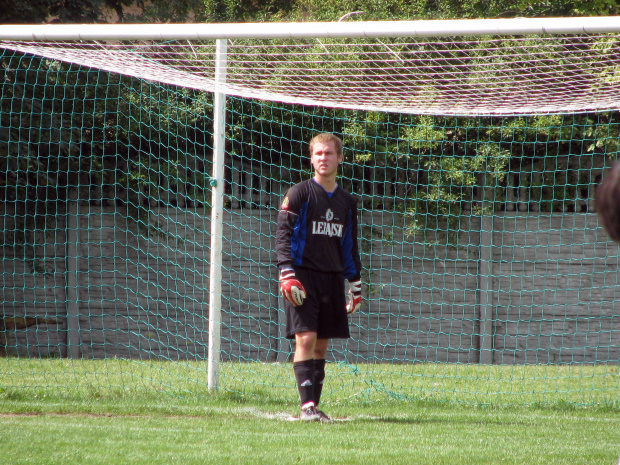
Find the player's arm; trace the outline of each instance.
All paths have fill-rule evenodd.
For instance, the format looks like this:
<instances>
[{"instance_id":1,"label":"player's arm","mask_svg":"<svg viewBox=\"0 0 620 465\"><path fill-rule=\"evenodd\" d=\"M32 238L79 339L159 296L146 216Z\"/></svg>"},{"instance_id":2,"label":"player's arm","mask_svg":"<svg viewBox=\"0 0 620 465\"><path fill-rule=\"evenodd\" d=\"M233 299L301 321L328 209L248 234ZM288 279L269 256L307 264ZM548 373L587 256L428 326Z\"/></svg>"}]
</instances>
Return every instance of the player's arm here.
<instances>
[{"instance_id":1,"label":"player's arm","mask_svg":"<svg viewBox=\"0 0 620 465\"><path fill-rule=\"evenodd\" d=\"M300 207L297 200L299 196L297 186L295 186L285 193L285 194L279 210L277 219L276 240L275 248L277 257L277 264L280 269L285 266L293 267L294 263L294 259L292 251L292 246L294 239L295 228L299 220L299 213Z\"/></svg>"},{"instance_id":2,"label":"player's arm","mask_svg":"<svg viewBox=\"0 0 620 465\"><path fill-rule=\"evenodd\" d=\"M345 233L347 236L343 242L343 257L345 265L345 277L349 283L348 298L346 309L348 314L358 311L362 304L362 289L361 274L362 268L358 245L358 231L357 206L353 200L347 228Z\"/></svg>"},{"instance_id":3,"label":"player's arm","mask_svg":"<svg viewBox=\"0 0 620 465\"><path fill-rule=\"evenodd\" d=\"M356 280L350 280L349 282L348 301L346 306L346 310L348 314L352 314L359 310L362 304L362 287L361 278Z\"/></svg>"},{"instance_id":4,"label":"player's arm","mask_svg":"<svg viewBox=\"0 0 620 465\"><path fill-rule=\"evenodd\" d=\"M276 251L279 270L279 279L281 292L284 298L296 306L301 306L306 296L306 292L302 284L296 276L293 265L294 261L291 251L291 245L293 238L295 228L299 216L294 202L295 198L294 193L288 192L286 193L278 215L276 235Z\"/></svg>"},{"instance_id":5,"label":"player's arm","mask_svg":"<svg viewBox=\"0 0 620 465\"><path fill-rule=\"evenodd\" d=\"M279 277L281 292L284 298L290 302L295 306L301 306L306 297L306 292L304 286L297 278L294 269L289 267L284 267L280 269L280 277Z\"/></svg>"}]
</instances>

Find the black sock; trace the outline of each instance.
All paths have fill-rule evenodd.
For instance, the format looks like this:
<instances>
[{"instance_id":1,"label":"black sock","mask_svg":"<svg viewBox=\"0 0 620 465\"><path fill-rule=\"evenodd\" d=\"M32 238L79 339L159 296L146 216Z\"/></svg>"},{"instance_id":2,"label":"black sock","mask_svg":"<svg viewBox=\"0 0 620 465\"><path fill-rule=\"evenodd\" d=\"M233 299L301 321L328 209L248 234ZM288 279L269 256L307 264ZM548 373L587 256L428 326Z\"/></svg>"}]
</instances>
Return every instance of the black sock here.
<instances>
[{"instance_id":1,"label":"black sock","mask_svg":"<svg viewBox=\"0 0 620 465\"><path fill-rule=\"evenodd\" d=\"M314 372L315 374L314 360L307 360L298 362L294 362L293 366L299 392L302 407L309 403L314 403L315 377Z\"/></svg>"},{"instance_id":2,"label":"black sock","mask_svg":"<svg viewBox=\"0 0 620 465\"><path fill-rule=\"evenodd\" d=\"M325 377L325 359L314 359L314 394L313 396L316 407L319 404L321 396L324 381Z\"/></svg>"}]
</instances>

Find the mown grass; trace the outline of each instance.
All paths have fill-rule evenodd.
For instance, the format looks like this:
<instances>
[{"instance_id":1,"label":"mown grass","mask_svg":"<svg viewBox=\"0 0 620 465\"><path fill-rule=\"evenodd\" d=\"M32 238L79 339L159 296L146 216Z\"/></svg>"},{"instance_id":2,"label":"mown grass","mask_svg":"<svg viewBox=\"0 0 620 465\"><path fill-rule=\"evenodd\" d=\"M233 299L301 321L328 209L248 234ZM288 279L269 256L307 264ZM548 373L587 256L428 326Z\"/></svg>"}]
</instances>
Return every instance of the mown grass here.
<instances>
[{"instance_id":1,"label":"mown grass","mask_svg":"<svg viewBox=\"0 0 620 465\"><path fill-rule=\"evenodd\" d=\"M617 365L491 365L441 364L362 364L328 363L326 370L325 401L332 404L373 403L390 400L473 405L504 406L536 406L569 405L620 408L620 377ZM103 360L35 359L0 358L0 395L34 397L51 396L73 398L96 398L114 395L121 396L160 393L175 397L201 398L212 396L207 387L207 364L203 362L107 359ZM260 401L295 403L297 398L291 363L225 363L221 365L219 392L229 397L253 398Z\"/></svg>"},{"instance_id":2,"label":"mown grass","mask_svg":"<svg viewBox=\"0 0 620 465\"><path fill-rule=\"evenodd\" d=\"M292 419L297 413L297 397L290 364L223 364L220 391L212 394L206 387L206 364L176 362L89 361L0 359L0 462L9 464L233 464L312 463L365 464L616 464L620 450L620 411L617 400L617 373L614 367L498 367L431 365L410 366L330 364L322 408L336 420L330 424L306 424Z\"/></svg>"}]
</instances>

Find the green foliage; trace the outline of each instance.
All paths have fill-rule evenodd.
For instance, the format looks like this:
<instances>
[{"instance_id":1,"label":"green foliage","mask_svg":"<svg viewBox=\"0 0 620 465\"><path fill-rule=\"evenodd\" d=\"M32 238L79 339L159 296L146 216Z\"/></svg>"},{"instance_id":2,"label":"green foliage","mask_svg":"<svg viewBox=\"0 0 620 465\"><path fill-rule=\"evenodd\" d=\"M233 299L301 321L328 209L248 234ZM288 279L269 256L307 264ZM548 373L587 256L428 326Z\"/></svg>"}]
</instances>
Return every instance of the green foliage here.
<instances>
[{"instance_id":1,"label":"green foliage","mask_svg":"<svg viewBox=\"0 0 620 465\"><path fill-rule=\"evenodd\" d=\"M204 22L210 20L205 5L205 0L140 0L135 2L140 8L139 13L126 11L124 15L124 22L147 23L165 23Z\"/></svg>"},{"instance_id":2,"label":"green foliage","mask_svg":"<svg viewBox=\"0 0 620 465\"><path fill-rule=\"evenodd\" d=\"M47 22L51 9L55 2L54 0L24 0L17 2L13 0L0 0L0 24L34 24Z\"/></svg>"},{"instance_id":3,"label":"green foliage","mask_svg":"<svg viewBox=\"0 0 620 465\"><path fill-rule=\"evenodd\" d=\"M22 0L18 2L0 0L0 23L41 23L45 22L76 23L107 22L113 19L112 12L122 22L254 22L277 21L336 21L354 12L359 14L347 16L346 21L441 19L509 17L572 16L616 15L620 13L620 6L616 0L552 1L527 0L353 0L346 2L336 2L325 0L271 0L260 2L253 0L139 0L73 0L69 2L59 2L51 0Z\"/></svg>"},{"instance_id":4,"label":"green foliage","mask_svg":"<svg viewBox=\"0 0 620 465\"><path fill-rule=\"evenodd\" d=\"M125 8L133 4L135 0L74 0L67 2L52 2L49 13L54 22L65 23L91 23L105 21L106 16L111 12L116 13L121 21L123 20L123 13Z\"/></svg>"},{"instance_id":5,"label":"green foliage","mask_svg":"<svg viewBox=\"0 0 620 465\"><path fill-rule=\"evenodd\" d=\"M283 19L290 11L295 2L284 0L264 0L260 2L253 0L204 0L204 14L207 22L255 22L278 21Z\"/></svg>"},{"instance_id":6,"label":"green foliage","mask_svg":"<svg viewBox=\"0 0 620 465\"><path fill-rule=\"evenodd\" d=\"M345 20L350 21L362 20L367 21L375 20L416 19L422 15L426 6L426 0L398 0L394 1L376 0L355 0L344 2L332 2L321 0L299 0L294 3L294 8L289 19L300 21L337 21L350 13L359 12L350 16Z\"/></svg>"},{"instance_id":7,"label":"green foliage","mask_svg":"<svg viewBox=\"0 0 620 465\"><path fill-rule=\"evenodd\" d=\"M534 17L567 16L598 16L617 15L620 11L620 4L615 0L584 0L580 1L560 0L549 0L545 1L527 0L517 0L512 10L520 15Z\"/></svg>"},{"instance_id":8,"label":"green foliage","mask_svg":"<svg viewBox=\"0 0 620 465\"><path fill-rule=\"evenodd\" d=\"M348 21L483 18L524 16L531 17L556 16L580 16L615 15L620 14L620 6L616 0L550 1L528 0L353 0L346 2L336 2L325 0L271 0L260 2L253 0L139 0L73 0L69 2L59 2L51 0L22 0L18 2L0 0L0 23L37 23L53 21L63 23L109 22L112 18L111 13L115 13L120 22L182 22L189 21L204 22L327 21L336 21L352 13L360 13L346 17Z\"/></svg>"},{"instance_id":9,"label":"green foliage","mask_svg":"<svg viewBox=\"0 0 620 465\"><path fill-rule=\"evenodd\" d=\"M325 0L296 0L289 17L291 20L312 21L336 21L353 12L364 12L346 17L349 21L440 19L463 19L525 16L530 17L553 16L591 16L620 14L620 5L614 0L559 1L513 0L407 0L356 0L345 2L336 2Z\"/></svg>"},{"instance_id":10,"label":"green foliage","mask_svg":"<svg viewBox=\"0 0 620 465\"><path fill-rule=\"evenodd\" d=\"M5 245L21 244L27 256L34 257L37 234L53 226L59 211L63 210L72 195L84 201L106 204L125 203L139 224L149 224L145 208L148 199L159 199L172 196L184 196L186 204L205 204L209 187L204 166L209 160L197 156L196 144L209 143L203 128L210 125L211 111L208 96L184 89L176 89L118 75L6 51L0 58L0 65L5 77L0 98L0 135L6 143L0 153L0 198L16 208L16 232L5 236Z\"/></svg>"},{"instance_id":11,"label":"green foliage","mask_svg":"<svg viewBox=\"0 0 620 465\"><path fill-rule=\"evenodd\" d=\"M411 218L411 233L441 230L458 231L463 214L483 214L489 207L486 188L496 189L495 201L502 201L501 191L507 183L507 173L533 169L538 163L566 171L566 166L554 160L573 155L613 154L618 151L619 125L616 113L506 118L467 118L416 116L271 104L228 98L230 170L243 168L243 163L261 164L264 173L277 182L295 182L307 176L306 142L319 130L340 133L347 143L341 183L364 199L364 208L394 208ZM56 215L58 203L66 200L77 179L80 186L91 186L87 198L100 192L102 203L122 201L138 209L134 216L143 220L146 197L159 198L183 193L189 203L207 204L211 108L210 96L56 62L7 54L1 58L5 79L2 89L1 137L8 142L6 154L1 152L3 199L16 202L18 210L37 214L25 214L24 231ZM131 16L126 10L131 0L77 0L65 8L54 2L20 2L18 9L4 10L5 19L25 20L30 15L39 22L50 15L62 22L101 21L109 11L115 11L124 21L180 21L192 18L209 21L333 21L355 11L346 21L371 20L591 14L615 13L619 8L615 1L553 2L522 0L494 1L414 0L357 0L345 3L310 0L256 2L252 0L154 0L148 4L137 2L143 16ZM574 193L545 187L554 183L544 178L556 175L550 168L533 185L543 198L561 202ZM356 48L346 47L349 65L322 60L320 54L311 55L322 68L353 66L363 58ZM587 45L604 60L613 51L615 44L602 38ZM273 65L269 84L278 84L286 63ZM466 55L473 59L484 53L483 44L473 45ZM580 174L563 174L566 185L580 185ZM479 76L481 86L492 77L492 69L471 76ZM16 243L34 243L25 232L14 236ZM246 79L252 80L258 68L245 63ZM322 52L323 44L310 40L307 51ZM395 53L407 51L408 45L388 44ZM509 61L512 52L498 52L497 60ZM618 78L612 70L604 79L613 84ZM280 166L291 166L293 175L281 170ZM284 40L272 43L274 54ZM348 47L357 40L345 40Z\"/></svg>"},{"instance_id":12,"label":"green foliage","mask_svg":"<svg viewBox=\"0 0 620 465\"><path fill-rule=\"evenodd\" d=\"M21 0L17 2L10 0L0 0L0 24L27 24L52 22L57 23L101 23L117 21L122 22L168 22L205 21L205 14L203 0L75 0L68 1L46 0Z\"/></svg>"}]
</instances>

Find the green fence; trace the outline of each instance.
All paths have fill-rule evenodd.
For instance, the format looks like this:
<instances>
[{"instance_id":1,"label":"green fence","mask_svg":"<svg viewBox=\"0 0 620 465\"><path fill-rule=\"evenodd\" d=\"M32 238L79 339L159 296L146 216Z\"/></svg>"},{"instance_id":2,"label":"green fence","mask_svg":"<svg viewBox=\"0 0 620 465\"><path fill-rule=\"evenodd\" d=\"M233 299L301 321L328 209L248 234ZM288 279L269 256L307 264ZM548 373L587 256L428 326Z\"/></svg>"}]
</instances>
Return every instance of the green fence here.
<instances>
[{"instance_id":1,"label":"green fence","mask_svg":"<svg viewBox=\"0 0 620 465\"><path fill-rule=\"evenodd\" d=\"M617 303L619 253L598 225L592 200L597 182L618 151L620 117L616 111L523 117L461 117L404 115L322 108L228 97L226 133L226 191L223 242L221 349L223 390L235 391L239 381L253 375L256 385L293 387L289 362L293 348L284 337L274 253L275 220L283 192L292 184L310 176L306 142L318 131L336 132L345 141L345 160L339 182L359 200L365 302L361 311L351 317L352 339L332 344L328 356L334 380L327 392L342 398L424 397L432 395L466 401L516 403L563 400L588 404L618 400L617 364L620 358L620 314ZM204 392L208 343L212 135L212 95L5 50L1 56L0 185L3 250L0 354L7 358L0 373L0 388L74 389L85 383L134 384L166 392L170 377L187 379L186 393ZM482 378L488 380L486 392L471 391ZM545 385L533 393L530 381Z\"/></svg>"}]
</instances>

